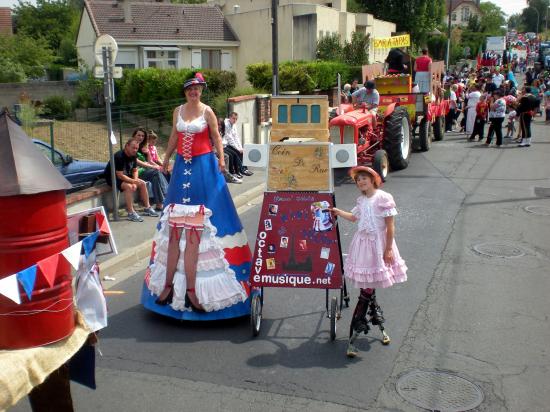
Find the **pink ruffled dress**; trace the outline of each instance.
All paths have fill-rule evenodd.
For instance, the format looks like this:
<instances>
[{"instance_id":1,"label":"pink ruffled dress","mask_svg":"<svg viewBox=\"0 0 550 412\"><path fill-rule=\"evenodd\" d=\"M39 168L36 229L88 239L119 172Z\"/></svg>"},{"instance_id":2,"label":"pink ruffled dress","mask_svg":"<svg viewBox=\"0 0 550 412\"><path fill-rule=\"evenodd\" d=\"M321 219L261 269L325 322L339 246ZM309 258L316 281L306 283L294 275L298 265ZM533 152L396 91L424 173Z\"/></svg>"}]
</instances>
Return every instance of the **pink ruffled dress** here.
<instances>
[{"instance_id":1,"label":"pink ruffled dress","mask_svg":"<svg viewBox=\"0 0 550 412\"><path fill-rule=\"evenodd\" d=\"M385 217L397 215L396 206L392 195L382 190L378 190L370 198L364 195L360 196L357 200L357 204L352 210L353 215L358 218L358 229L351 242L348 254L345 261L344 268L345 277L357 288L387 288L396 283L406 282L407 278L406 272L407 268L405 262L400 255L394 239L392 247L394 259L394 264L390 266L386 265L383 259L383 254L386 244L386 230Z\"/></svg>"}]
</instances>

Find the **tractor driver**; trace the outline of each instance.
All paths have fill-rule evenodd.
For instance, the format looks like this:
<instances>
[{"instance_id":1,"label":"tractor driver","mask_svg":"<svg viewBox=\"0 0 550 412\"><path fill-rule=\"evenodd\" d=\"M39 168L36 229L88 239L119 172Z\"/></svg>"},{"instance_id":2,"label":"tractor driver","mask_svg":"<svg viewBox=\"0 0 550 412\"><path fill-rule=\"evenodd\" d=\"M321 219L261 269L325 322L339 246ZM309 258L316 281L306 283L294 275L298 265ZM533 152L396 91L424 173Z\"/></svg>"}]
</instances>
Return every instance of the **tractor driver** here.
<instances>
[{"instance_id":1,"label":"tractor driver","mask_svg":"<svg viewBox=\"0 0 550 412\"><path fill-rule=\"evenodd\" d=\"M378 107L380 98L379 93L375 88L375 85L373 81L366 81L365 86L356 91L352 95L352 102L355 107L360 106L364 103L367 109L375 113L377 112Z\"/></svg>"}]
</instances>

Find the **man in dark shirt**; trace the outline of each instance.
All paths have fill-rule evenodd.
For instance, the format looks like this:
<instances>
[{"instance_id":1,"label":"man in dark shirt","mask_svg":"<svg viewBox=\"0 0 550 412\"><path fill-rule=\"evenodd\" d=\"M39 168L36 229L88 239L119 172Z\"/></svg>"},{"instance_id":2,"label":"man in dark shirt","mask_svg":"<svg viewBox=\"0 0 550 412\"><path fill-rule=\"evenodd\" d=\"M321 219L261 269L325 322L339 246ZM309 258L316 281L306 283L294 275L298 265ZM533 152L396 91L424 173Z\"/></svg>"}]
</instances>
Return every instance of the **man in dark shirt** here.
<instances>
[{"instance_id":1,"label":"man in dark shirt","mask_svg":"<svg viewBox=\"0 0 550 412\"><path fill-rule=\"evenodd\" d=\"M134 192L139 191L142 202L145 207L143 214L147 216L157 217L158 213L153 210L150 205L146 182L138 178L137 159L137 154L139 145L136 140L131 139L126 142L124 149L119 151L114 154L116 189L124 193L128 215L128 220L136 222L142 222L143 218L134 210L133 203L133 198ZM109 161L103 173L108 184L112 187L111 170L111 165Z\"/></svg>"},{"instance_id":2,"label":"man in dark shirt","mask_svg":"<svg viewBox=\"0 0 550 412\"><path fill-rule=\"evenodd\" d=\"M388 54L386 61L388 65L388 73L407 73L407 67L404 63L405 59L405 53L401 49L397 48L392 48Z\"/></svg>"},{"instance_id":3,"label":"man in dark shirt","mask_svg":"<svg viewBox=\"0 0 550 412\"><path fill-rule=\"evenodd\" d=\"M521 137L521 141L518 147L530 147L531 143L531 122L535 111L539 103L534 95L528 93L524 88L524 95L520 99L517 107L516 112L519 118L520 123Z\"/></svg>"}]
</instances>

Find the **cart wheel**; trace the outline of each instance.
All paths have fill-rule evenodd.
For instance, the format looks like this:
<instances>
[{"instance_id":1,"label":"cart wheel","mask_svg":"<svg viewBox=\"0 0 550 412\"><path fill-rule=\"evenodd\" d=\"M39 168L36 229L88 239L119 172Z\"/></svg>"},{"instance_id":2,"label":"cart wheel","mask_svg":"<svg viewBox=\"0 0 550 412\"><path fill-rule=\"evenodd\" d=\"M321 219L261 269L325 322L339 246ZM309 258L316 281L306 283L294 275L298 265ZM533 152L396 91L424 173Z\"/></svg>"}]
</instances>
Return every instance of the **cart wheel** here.
<instances>
[{"instance_id":1,"label":"cart wheel","mask_svg":"<svg viewBox=\"0 0 550 412\"><path fill-rule=\"evenodd\" d=\"M259 294L255 294L252 298L251 303L251 313L250 318L252 335L255 337L259 335L260 330L261 326L262 314L262 307L261 298Z\"/></svg>"},{"instance_id":2,"label":"cart wheel","mask_svg":"<svg viewBox=\"0 0 550 412\"><path fill-rule=\"evenodd\" d=\"M337 310L337 297L332 297L331 301L330 312L330 341L334 341L336 337L336 332Z\"/></svg>"}]
</instances>

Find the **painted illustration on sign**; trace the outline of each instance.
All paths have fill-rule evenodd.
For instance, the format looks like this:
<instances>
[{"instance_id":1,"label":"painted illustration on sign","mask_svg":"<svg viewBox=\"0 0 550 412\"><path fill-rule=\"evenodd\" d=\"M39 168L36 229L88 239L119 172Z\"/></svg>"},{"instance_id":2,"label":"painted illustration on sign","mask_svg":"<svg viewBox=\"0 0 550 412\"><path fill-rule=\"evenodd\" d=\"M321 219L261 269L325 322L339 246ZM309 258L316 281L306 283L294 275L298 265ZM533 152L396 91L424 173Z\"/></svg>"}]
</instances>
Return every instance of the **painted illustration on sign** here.
<instances>
[{"instance_id":1,"label":"painted illustration on sign","mask_svg":"<svg viewBox=\"0 0 550 412\"><path fill-rule=\"evenodd\" d=\"M281 192L277 193L265 193L256 245L251 281L253 286L276 287L340 288L342 283L342 273L341 254L337 230L329 209L334 204L333 195L327 193L303 192ZM270 223L268 231L266 224L267 219Z\"/></svg>"}]
</instances>

